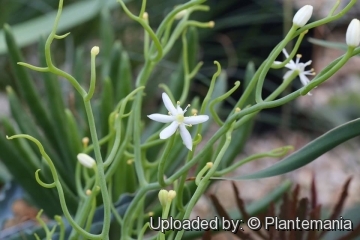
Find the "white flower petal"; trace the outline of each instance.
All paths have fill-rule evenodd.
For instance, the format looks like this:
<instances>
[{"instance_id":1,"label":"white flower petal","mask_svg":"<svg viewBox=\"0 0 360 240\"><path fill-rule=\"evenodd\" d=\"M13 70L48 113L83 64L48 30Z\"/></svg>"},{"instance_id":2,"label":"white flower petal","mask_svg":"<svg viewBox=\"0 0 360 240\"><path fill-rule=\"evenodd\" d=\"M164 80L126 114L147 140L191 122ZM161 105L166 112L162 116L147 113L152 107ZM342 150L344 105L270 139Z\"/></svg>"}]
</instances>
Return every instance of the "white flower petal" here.
<instances>
[{"instance_id":1,"label":"white flower petal","mask_svg":"<svg viewBox=\"0 0 360 240\"><path fill-rule=\"evenodd\" d=\"M298 10L294 16L293 20L293 24L299 27L302 27L308 22L312 15L313 10L313 6L309 5L306 5L304 6Z\"/></svg>"},{"instance_id":2,"label":"white flower petal","mask_svg":"<svg viewBox=\"0 0 360 240\"><path fill-rule=\"evenodd\" d=\"M312 60L307 61L305 64L304 62L304 66L303 64L304 68L312 63Z\"/></svg>"},{"instance_id":3,"label":"white flower petal","mask_svg":"<svg viewBox=\"0 0 360 240\"><path fill-rule=\"evenodd\" d=\"M181 109L180 105L177 105L176 110L177 110L177 114L184 114L184 112L182 108Z\"/></svg>"},{"instance_id":4,"label":"white flower petal","mask_svg":"<svg viewBox=\"0 0 360 240\"><path fill-rule=\"evenodd\" d=\"M276 65L279 65L283 62L279 61L274 61L275 66Z\"/></svg>"},{"instance_id":5,"label":"white flower petal","mask_svg":"<svg viewBox=\"0 0 360 240\"><path fill-rule=\"evenodd\" d=\"M174 116L178 115L177 114L177 111L170 99L168 95L164 92L163 94L162 92L162 98L165 106L168 111Z\"/></svg>"},{"instance_id":6,"label":"white flower petal","mask_svg":"<svg viewBox=\"0 0 360 240\"><path fill-rule=\"evenodd\" d=\"M300 79L303 85L305 86L311 81L305 76L306 75L302 73L300 74L299 75Z\"/></svg>"},{"instance_id":7,"label":"white flower petal","mask_svg":"<svg viewBox=\"0 0 360 240\"><path fill-rule=\"evenodd\" d=\"M283 77L284 80L288 78L293 72L293 70L290 70L286 72Z\"/></svg>"},{"instance_id":8,"label":"white flower petal","mask_svg":"<svg viewBox=\"0 0 360 240\"><path fill-rule=\"evenodd\" d=\"M209 116L205 115L198 115L200 116L196 116L184 117L184 122L185 124L189 124L193 125L205 122L209 119Z\"/></svg>"},{"instance_id":9,"label":"white flower petal","mask_svg":"<svg viewBox=\"0 0 360 240\"><path fill-rule=\"evenodd\" d=\"M152 114L147 116L149 117L149 118L155 121L163 123L169 123L175 120L175 118L176 117L162 114Z\"/></svg>"},{"instance_id":10,"label":"white flower petal","mask_svg":"<svg viewBox=\"0 0 360 240\"><path fill-rule=\"evenodd\" d=\"M350 23L347 29L346 36L346 42L348 46L352 47L356 47L359 45L360 41L360 21L357 19L353 19Z\"/></svg>"},{"instance_id":11,"label":"white flower petal","mask_svg":"<svg viewBox=\"0 0 360 240\"><path fill-rule=\"evenodd\" d=\"M287 68L293 70L297 69L297 66L293 60L289 60L291 61L284 66Z\"/></svg>"},{"instance_id":12,"label":"white flower petal","mask_svg":"<svg viewBox=\"0 0 360 240\"><path fill-rule=\"evenodd\" d=\"M192 151L192 140L191 136L189 132L186 128L184 124L181 124L179 127L180 131L181 139L182 137L183 142L187 148L191 151Z\"/></svg>"},{"instance_id":13,"label":"white flower petal","mask_svg":"<svg viewBox=\"0 0 360 240\"><path fill-rule=\"evenodd\" d=\"M175 133L179 125L175 120L174 122L173 122L167 127L160 132L160 139L166 139L168 138Z\"/></svg>"},{"instance_id":14,"label":"white flower petal","mask_svg":"<svg viewBox=\"0 0 360 240\"><path fill-rule=\"evenodd\" d=\"M286 58L286 59L289 58L289 55L286 49L284 47L282 51Z\"/></svg>"}]
</instances>

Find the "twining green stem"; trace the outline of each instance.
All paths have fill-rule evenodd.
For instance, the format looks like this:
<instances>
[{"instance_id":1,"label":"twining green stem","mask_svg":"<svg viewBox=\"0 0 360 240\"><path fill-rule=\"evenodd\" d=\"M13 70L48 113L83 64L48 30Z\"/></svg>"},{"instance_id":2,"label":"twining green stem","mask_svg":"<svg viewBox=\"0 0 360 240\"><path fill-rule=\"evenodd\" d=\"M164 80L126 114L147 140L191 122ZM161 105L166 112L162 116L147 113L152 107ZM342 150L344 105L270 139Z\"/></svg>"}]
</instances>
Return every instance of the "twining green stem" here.
<instances>
[{"instance_id":1,"label":"twining green stem","mask_svg":"<svg viewBox=\"0 0 360 240\"><path fill-rule=\"evenodd\" d=\"M91 53L91 68L90 87L88 92L85 98L85 101L89 101L92 97L95 91L96 81L96 63L95 58L96 60L96 54Z\"/></svg>"},{"instance_id":2,"label":"twining green stem","mask_svg":"<svg viewBox=\"0 0 360 240\"><path fill-rule=\"evenodd\" d=\"M281 94L290 84L293 80L293 79L297 77L299 73L298 71L293 71L288 78L283 80L282 84L271 94L264 100L267 102L271 101L273 100ZM237 122L235 125L235 129L239 128L241 126L246 122L253 118L258 112L254 112L245 116L239 120Z\"/></svg>"},{"instance_id":3,"label":"twining green stem","mask_svg":"<svg viewBox=\"0 0 360 240\"><path fill-rule=\"evenodd\" d=\"M328 15L328 17L331 17L339 6L340 4L340 0L337 0L336 2L330 11Z\"/></svg>"},{"instance_id":4,"label":"twining green stem","mask_svg":"<svg viewBox=\"0 0 360 240\"><path fill-rule=\"evenodd\" d=\"M172 25L171 24L177 14L182 11L190 8L193 6L198 5L206 1L207 0L192 0L173 9L165 18L160 24L159 28L157 29L156 34L159 39L161 38L168 27Z\"/></svg>"},{"instance_id":5,"label":"twining green stem","mask_svg":"<svg viewBox=\"0 0 360 240\"><path fill-rule=\"evenodd\" d=\"M50 240L51 239L51 235L52 235L48 227L44 221L41 217L43 210L41 210L37 213L36 218L38 222L45 231L46 235L46 240Z\"/></svg>"},{"instance_id":6,"label":"twining green stem","mask_svg":"<svg viewBox=\"0 0 360 240\"><path fill-rule=\"evenodd\" d=\"M308 31L306 30L300 34L298 39L297 39L296 43L291 52L289 55L289 57L284 60L284 61L279 64L277 64L273 63L271 67L271 68L278 69L282 68L293 59L296 54L303 39L303 38Z\"/></svg>"},{"instance_id":7,"label":"twining green stem","mask_svg":"<svg viewBox=\"0 0 360 240\"><path fill-rule=\"evenodd\" d=\"M164 187L166 186L164 178L165 167L166 161L169 161L172 160L168 158L171 151L173 147L174 141L176 137L175 133L174 135L170 137L169 141L167 141L166 146L164 150L163 154L160 160L158 167L158 181L160 185L160 186Z\"/></svg>"},{"instance_id":8,"label":"twining green stem","mask_svg":"<svg viewBox=\"0 0 360 240\"><path fill-rule=\"evenodd\" d=\"M145 12L146 6L147 1L146 0L142 0L141 11L140 9L139 17L141 18Z\"/></svg>"},{"instance_id":9,"label":"twining green stem","mask_svg":"<svg viewBox=\"0 0 360 240\"><path fill-rule=\"evenodd\" d=\"M108 234L110 227L111 214L111 210L110 206L111 204L111 200L109 197L108 188L107 190L106 180L104 172L104 166L100 150L100 146L98 142L98 139L95 124L94 117L91 106L90 101L86 101L84 98L85 110L87 115L91 137L94 147L95 156L96 158L99 181L100 188L104 206L104 221L101 236L106 239L108 238ZM82 214L87 214L86 212Z\"/></svg>"},{"instance_id":10,"label":"twining green stem","mask_svg":"<svg viewBox=\"0 0 360 240\"><path fill-rule=\"evenodd\" d=\"M177 185L175 189L176 189L177 195L175 201L175 205L178 209L180 212L184 212L183 199L183 194L185 186L186 179L188 174L188 171L185 171L182 175L179 181L177 181ZM194 146L198 145L202 138L200 134L198 134L196 139L193 142L193 146ZM190 161L193 157L194 155L194 151L190 151L187 156L186 163Z\"/></svg>"},{"instance_id":11,"label":"twining green stem","mask_svg":"<svg viewBox=\"0 0 360 240\"><path fill-rule=\"evenodd\" d=\"M137 232L140 232L143 226L144 220L144 215L143 211L144 213L145 203L145 198L142 198L140 202L138 202L137 211L137 216L138 216L136 220L137 220Z\"/></svg>"},{"instance_id":12,"label":"twining green stem","mask_svg":"<svg viewBox=\"0 0 360 240\"><path fill-rule=\"evenodd\" d=\"M126 96L126 98L122 101L118 115L115 120L116 127L115 125L116 131L115 140L111 149L110 153L106 159L104 163L104 167L106 168L110 166L113 161L114 160L120 146L122 133L121 121L124 116L125 109L129 100L138 92L144 89L144 87L138 87Z\"/></svg>"},{"instance_id":13,"label":"twining green stem","mask_svg":"<svg viewBox=\"0 0 360 240\"><path fill-rule=\"evenodd\" d=\"M113 203L111 203L111 209L114 216L116 220L119 224L121 227L123 222L123 221L120 215L116 209ZM113 189L113 179L110 179L109 182L108 187L109 185L109 189ZM111 200L112 198L112 191L109 191L109 194Z\"/></svg>"},{"instance_id":14,"label":"twining green stem","mask_svg":"<svg viewBox=\"0 0 360 240\"><path fill-rule=\"evenodd\" d=\"M293 150L293 147L291 146L283 146L285 147L278 148L273 150L269 152L255 154L247 157L226 168L216 172L214 175L214 177L219 177L224 176L224 175L233 171L243 165L247 163L261 158L268 157L273 157L273 158L277 157L281 157L285 155L291 150Z\"/></svg>"},{"instance_id":15,"label":"twining green stem","mask_svg":"<svg viewBox=\"0 0 360 240\"><path fill-rule=\"evenodd\" d=\"M257 103L261 103L263 101L262 96L262 91L264 82L266 75L277 57L282 50L292 38L294 33L295 33L297 26L293 25L286 36L276 48L273 52L265 61L264 67L261 70L257 84L256 90L255 97Z\"/></svg>"},{"instance_id":16,"label":"twining green stem","mask_svg":"<svg viewBox=\"0 0 360 240\"><path fill-rule=\"evenodd\" d=\"M212 166L213 165L206 164L199 172L196 177L195 182L196 185L199 185L201 180L202 180L203 176ZM212 162L210 162L211 164L212 164Z\"/></svg>"},{"instance_id":17,"label":"twining green stem","mask_svg":"<svg viewBox=\"0 0 360 240\"><path fill-rule=\"evenodd\" d=\"M82 199L85 199L86 197L86 193L85 195L84 190L81 183L81 167L79 162L77 162L75 172L75 183L77 191L78 196Z\"/></svg>"},{"instance_id":18,"label":"twining green stem","mask_svg":"<svg viewBox=\"0 0 360 240\"><path fill-rule=\"evenodd\" d=\"M138 235L138 239L143 240L144 235L147 229L150 225L149 222L146 222L145 224Z\"/></svg>"},{"instance_id":19,"label":"twining green stem","mask_svg":"<svg viewBox=\"0 0 360 240\"><path fill-rule=\"evenodd\" d=\"M73 86L82 96L85 96L86 92L76 80L76 79L69 74L55 67L53 63L52 64L51 53L51 46L53 39L57 36L56 33L62 10L63 4L63 0L60 0L59 3L58 10L54 24L54 25L50 34L46 41L45 46L45 57L47 65L48 65L49 71L59 76L66 78Z\"/></svg>"},{"instance_id":20,"label":"twining green stem","mask_svg":"<svg viewBox=\"0 0 360 240\"><path fill-rule=\"evenodd\" d=\"M163 49L159 40L156 35L151 28L147 23L142 17L142 16L139 17L132 14L126 6L124 2L122 0L118 0L126 14L133 20L139 23L147 32L155 45L157 51L155 56L154 57L150 56L152 59L152 60L156 62L160 60L163 56Z\"/></svg>"},{"instance_id":21,"label":"twining green stem","mask_svg":"<svg viewBox=\"0 0 360 240\"><path fill-rule=\"evenodd\" d=\"M10 139L21 138L25 138L33 142L37 145L42 156L43 156L47 163L49 167L55 182L59 197L62 210L66 218L69 222L70 225L83 236L89 239L102 239L102 234L98 235L92 234L87 232L83 229L77 223L72 217L67 207L63 189L56 171L56 169L52 161L45 151L41 143L36 139L31 136L24 134L19 134L7 138Z\"/></svg>"},{"instance_id":22,"label":"twining green stem","mask_svg":"<svg viewBox=\"0 0 360 240\"><path fill-rule=\"evenodd\" d=\"M151 61L150 60L146 60L144 65L139 74L136 81L136 87L145 86L148 79L152 71L155 64Z\"/></svg>"},{"instance_id":23,"label":"twining green stem","mask_svg":"<svg viewBox=\"0 0 360 240\"><path fill-rule=\"evenodd\" d=\"M162 89L163 89L164 92L168 95L172 102L177 102L174 97L170 89L166 84L162 83L161 83L157 86ZM154 136L154 135L155 134L151 135Z\"/></svg>"},{"instance_id":24,"label":"twining green stem","mask_svg":"<svg viewBox=\"0 0 360 240\"><path fill-rule=\"evenodd\" d=\"M193 208L198 200L204 192L205 191L211 177L215 172L217 167L220 163L222 158L230 144L231 140L231 136L235 123L236 122L232 122L229 129L226 132L226 140L221 150L215 160L213 165L199 183L198 187L197 188L189 202L186 208L185 215L184 213L183 219L187 219L189 218ZM175 240L180 240L184 232L183 230L178 232L175 238Z\"/></svg>"},{"instance_id":25,"label":"twining green stem","mask_svg":"<svg viewBox=\"0 0 360 240\"><path fill-rule=\"evenodd\" d=\"M169 214L170 209L172 201L173 200L168 199L166 202L166 204L164 208L163 206L162 219L167 219ZM159 236L158 234L159 238L157 239L164 240L165 240L165 233L159 232Z\"/></svg>"},{"instance_id":26,"label":"twining green stem","mask_svg":"<svg viewBox=\"0 0 360 240\"><path fill-rule=\"evenodd\" d=\"M280 95L290 84L299 74L299 72L298 70L294 70L287 78L283 80L283 81L277 89L268 96L265 100L266 101L271 101L275 99L276 97L280 96Z\"/></svg>"},{"instance_id":27,"label":"twining green stem","mask_svg":"<svg viewBox=\"0 0 360 240\"><path fill-rule=\"evenodd\" d=\"M259 76L261 72L265 65L265 62L263 62L255 73L254 75L250 81L244 92L238 101L235 105L234 108L243 108L245 103L249 97L251 93L252 93L254 88L255 88L258 81Z\"/></svg>"},{"instance_id":28,"label":"twining green stem","mask_svg":"<svg viewBox=\"0 0 360 240\"><path fill-rule=\"evenodd\" d=\"M148 141L147 141L141 145L141 149L144 150L146 150L147 149L163 143L167 140L161 139L156 139L158 140ZM158 134L157 135L158 137Z\"/></svg>"},{"instance_id":29,"label":"twining green stem","mask_svg":"<svg viewBox=\"0 0 360 240\"><path fill-rule=\"evenodd\" d=\"M163 51L164 55L168 53L172 48L174 44L179 37L186 28L190 26L194 26L200 28L209 28L213 26L208 22L202 23L204 22L193 21L187 20L189 21L185 21L185 19L184 19L180 21L180 22L173 32L168 41L166 45L164 46Z\"/></svg>"},{"instance_id":30,"label":"twining green stem","mask_svg":"<svg viewBox=\"0 0 360 240\"><path fill-rule=\"evenodd\" d=\"M59 239L60 240L65 240L65 228L64 223L61 216L56 215L54 218L55 220L58 224L60 228Z\"/></svg>"},{"instance_id":31,"label":"twining green stem","mask_svg":"<svg viewBox=\"0 0 360 240\"><path fill-rule=\"evenodd\" d=\"M118 167L121 162L123 154L129 143L132 135L133 135L133 128L131 122L132 123L134 120L134 114L130 115L129 122L130 126L127 128L124 139L123 138L122 143L116 154L115 159L119 159L119 161L115 161L106 169L106 173L105 175L108 182L112 177L115 172L116 172Z\"/></svg>"},{"instance_id":32,"label":"twining green stem","mask_svg":"<svg viewBox=\"0 0 360 240\"><path fill-rule=\"evenodd\" d=\"M135 168L139 183L140 186L144 186L148 183L147 182L145 178L143 163L142 159L141 142L141 131L140 127L141 113L142 95L143 91L139 91L136 96L136 98L134 104L134 122L133 126L134 136L134 149L135 159L134 157Z\"/></svg>"},{"instance_id":33,"label":"twining green stem","mask_svg":"<svg viewBox=\"0 0 360 240\"><path fill-rule=\"evenodd\" d=\"M88 231L90 231L93 220L94 215L96 210L97 205L96 203L96 199L95 196L91 202L91 206L89 211L87 215L85 230ZM92 194L96 195L95 193Z\"/></svg>"},{"instance_id":34,"label":"twining green stem","mask_svg":"<svg viewBox=\"0 0 360 240\"><path fill-rule=\"evenodd\" d=\"M42 169L38 169L35 173L35 176L36 180L42 187L47 188L51 188L56 187L55 182L54 182L50 184L45 183L41 180L39 176L39 171Z\"/></svg>"},{"instance_id":35,"label":"twining green stem","mask_svg":"<svg viewBox=\"0 0 360 240\"><path fill-rule=\"evenodd\" d=\"M214 61L214 65L215 63L217 66L217 70L213 75L208 91L201 106L200 111L200 115L204 114L207 106L211 98L211 96L214 90L215 84L217 79L221 73L221 67L219 63L220 62ZM198 135L201 131L202 127L201 127L202 125L201 124L198 128L197 133Z\"/></svg>"},{"instance_id":36,"label":"twining green stem","mask_svg":"<svg viewBox=\"0 0 360 240\"><path fill-rule=\"evenodd\" d=\"M99 145L101 146L107 142L112 138L115 133L116 132L113 132L105 136L101 139L99 141ZM93 151L94 147L94 145L92 144L90 145L83 150L83 153L87 153L87 154Z\"/></svg>"},{"instance_id":37,"label":"twining green stem","mask_svg":"<svg viewBox=\"0 0 360 240\"><path fill-rule=\"evenodd\" d=\"M229 90L229 91L213 100L210 102L209 107L211 114L215 122L220 126L224 125L223 124L222 120L221 120L216 111L214 107L216 106L214 105L222 101L223 101L231 95L240 85L240 81L236 81L234 87Z\"/></svg>"},{"instance_id":38,"label":"twining green stem","mask_svg":"<svg viewBox=\"0 0 360 240\"><path fill-rule=\"evenodd\" d=\"M144 57L145 59L149 59L149 55L150 51L149 52L150 43L150 39L149 34L145 29L144 32L144 52L143 50ZM148 16L146 13L144 16L144 14L141 16L139 16L143 18L146 24L149 24L148 17Z\"/></svg>"},{"instance_id":39,"label":"twining green stem","mask_svg":"<svg viewBox=\"0 0 360 240\"><path fill-rule=\"evenodd\" d=\"M185 29L182 34L182 43L183 47L182 52L182 56L184 72L184 84L182 94L179 100L180 102L181 103L185 101L187 97L189 91L190 81L191 79L189 75L190 73L189 68L188 49L187 37L186 36L187 31Z\"/></svg>"},{"instance_id":40,"label":"twining green stem","mask_svg":"<svg viewBox=\"0 0 360 240\"><path fill-rule=\"evenodd\" d=\"M90 192L90 195L85 195L84 199L83 204L79 204L79 207L75 219L79 226L84 226L85 222L89 223L88 224L92 222L93 215L92 211L95 211L94 207L94 203L96 208L96 198L100 190L98 184L99 179L98 175L97 166L95 165L93 169L95 176L95 182L92 188ZM69 239L74 240L78 239L79 237L79 233L74 231L73 230L69 238ZM91 189L88 188L92 181L88 181L86 185L86 188L81 191L84 192ZM86 231L89 231L88 228L85 228Z\"/></svg>"}]
</instances>

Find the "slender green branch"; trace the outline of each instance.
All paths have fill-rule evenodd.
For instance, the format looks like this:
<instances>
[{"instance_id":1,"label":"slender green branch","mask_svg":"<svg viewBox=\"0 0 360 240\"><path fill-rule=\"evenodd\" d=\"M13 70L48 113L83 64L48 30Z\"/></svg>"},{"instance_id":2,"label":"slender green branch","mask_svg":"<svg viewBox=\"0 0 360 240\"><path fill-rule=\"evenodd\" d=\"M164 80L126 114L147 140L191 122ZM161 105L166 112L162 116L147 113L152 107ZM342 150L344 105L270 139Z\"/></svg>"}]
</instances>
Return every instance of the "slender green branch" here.
<instances>
[{"instance_id":1,"label":"slender green branch","mask_svg":"<svg viewBox=\"0 0 360 240\"><path fill-rule=\"evenodd\" d=\"M142 91L139 91L136 96L135 103L134 101L134 106L135 110L134 111L134 126L133 124L134 130L133 128L134 134L134 148L135 159L134 157L135 163L135 167L140 186L145 186L147 183L146 178L145 180L144 169L142 163L141 141L141 134L139 126L140 125L141 113L141 111Z\"/></svg>"},{"instance_id":2,"label":"slender green branch","mask_svg":"<svg viewBox=\"0 0 360 240\"><path fill-rule=\"evenodd\" d=\"M96 56L99 52L99 48L97 47L93 47L91 51L91 76L90 87L88 93L85 97L84 99L85 101L89 101L92 97L95 91L96 81L96 61L95 63Z\"/></svg>"},{"instance_id":3,"label":"slender green branch","mask_svg":"<svg viewBox=\"0 0 360 240\"><path fill-rule=\"evenodd\" d=\"M36 139L31 136L24 134L19 134L9 137L6 138L10 139L21 138L25 138L35 143L39 149L40 152L46 161L49 167L55 182L58 193L60 200L60 204L63 212L65 216L69 222L71 226L83 236L90 239L100 239L102 238L102 234L98 235L88 233L77 224L72 217L67 207L63 189L58 177L55 167L52 161L45 151L41 143Z\"/></svg>"},{"instance_id":4,"label":"slender green branch","mask_svg":"<svg viewBox=\"0 0 360 240\"><path fill-rule=\"evenodd\" d=\"M42 169L38 169L37 171L36 169L35 176L36 180L39 184L40 185L45 188L52 188L56 187L56 186L55 182L54 182L50 184L45 183L41 180L39 176L39 171Z\"/></svg>"},{"instance_id":5,"label":"slender green branch","mask_svg":"<svg viewBox=\"0 0 360 240\"><path fill-rule=\"evenodd\" d=\"M174 141L176 137L175 133L173 136L171 136L169 141L167 141L166 146L158 166L158 181L160 185L160 186L164 187L166 186L164 178L165 165L166 161L167 161L171 160L168 158L171 151L173 147Z\"/></svg>"},{"instance_id":6,"label":"slender green branch","mask_svg":"<svg viewBox=\"0 0 360 240\"><path fill-rule=\"evenodd\" d=\"M210 102L209 107L211 114L215 122L220 126L224 125L222 121L215 110L215 104L219 103L219 102L223 101L227 98L234 92L238 89L240 85L240 81L236 81L233 88L231 89L227 92L221 96L218 97Z\"/></svg>"},{"instance_id":7,"label":"slender green branch","mask_svg":"<svg viewBox=\"0 0 360 240\"><path fill-rule=\"evenodd\" d=\"M262 90L264 82L266 75L273 64L275 60L284 47L286 46L289 41L291 41L292 37L295 32L297 27L293 25L286 36L276 48L275 50L265 61L264 67L261 70L259 78L257 84L255 97L257 103L261 103L263 101L262 96Z\"/></svg>"},{"instance_id":8,"label":"slender green branch","mask_svg":"<svg viewBox=\"0 0 360 240\"><path fill-rule=\"evenodd\" d=\"M139 23L147 32L155 45L157 52L155 56L153 58L151 55L151 61L157 62L162 58L163 54L163 49L159 40L156 35L150 27L142 17L143 16L138 17L132 14L126 6L124 2L122 0L118 0L126 14L133 20Z\"/></svg>"},{"instance_id":9,"label":"slender green branch","mask_svg":"<svg viewBox=\"0 0 360 240\"><path fill-rule=\"evenodd\" d=\"M283 146L285 147L278 148L273 150L269 152L255 154L247 157L226 168L216 172L214 175L214 177L220 177L226 175L226 174L231 172L243 165L247 163L261 158L270 157L276 158L277 157L281 157L285 155L290 151L294 149L293 148L292 146Z\"/></svg>"},{"instance_id":10,"label":"slender green branch","mask_svg":"<svg viewBox=\"0 0 360 240\"><path fill-rule=\"evenodd\" d=\"M284 61L279 64L277 64L273 63L271 67L271 68L278 69L282 68L293 59L296 54L303 39L303 38L308 31L307 30L305 31L299 35L299 37L296 42L296 43L291 52L288 58L284 59L286 60Z\"/></svg>"}]
</instances>

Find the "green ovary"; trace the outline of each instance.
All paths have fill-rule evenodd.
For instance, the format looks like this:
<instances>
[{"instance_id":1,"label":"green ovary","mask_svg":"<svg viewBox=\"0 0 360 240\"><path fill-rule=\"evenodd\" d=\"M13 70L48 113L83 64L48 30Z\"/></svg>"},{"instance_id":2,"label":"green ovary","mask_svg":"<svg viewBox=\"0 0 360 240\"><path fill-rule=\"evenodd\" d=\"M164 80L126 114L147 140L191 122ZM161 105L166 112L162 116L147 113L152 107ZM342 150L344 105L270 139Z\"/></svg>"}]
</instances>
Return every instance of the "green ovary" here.
<instances>
[{"instance_id":1,"label":"green ovary","mask_svg":"<svg viewBox=\"0 0 360 240\"><path fill-rule=\"evenodd\" d=\"M183 123L184 119L184 116L180 114L179 113L176 117L176 121L180 124Z\"/></svg>"}]
</instances>

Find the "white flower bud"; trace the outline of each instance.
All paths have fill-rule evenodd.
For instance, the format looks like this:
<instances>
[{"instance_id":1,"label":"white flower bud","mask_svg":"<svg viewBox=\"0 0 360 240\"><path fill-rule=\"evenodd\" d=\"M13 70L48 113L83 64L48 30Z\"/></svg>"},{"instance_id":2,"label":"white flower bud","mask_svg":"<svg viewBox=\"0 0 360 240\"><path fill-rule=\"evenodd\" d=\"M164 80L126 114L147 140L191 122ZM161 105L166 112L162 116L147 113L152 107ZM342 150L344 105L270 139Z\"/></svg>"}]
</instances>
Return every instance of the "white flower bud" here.
<instances>
[{"instance_id":1,"label":"white flower bud","mask_svg":"<svg viewBox=\"0 0 360 240\"><path fill-rule=\"evenodd\" d=\"M98 55L100 50L99 51L99 47L98 46L94 46L91 50L91 54L94 55Z\"/></svg>"},{"instance_id":2,"label":"white flower bud","mask_svg":"<svg viewBox=\"0 0 360 240\"><path fill-rule=\"evenodd\" d=\"M304 6L298 10L293 19L293 24L297 26L298 27L302 27L308 22L312 15L313 9L314 8L310 5L306 5Z\"/></svg>"},{"instance_id":3,"label":"white flower bud","mask_svg":"<svg viewBox=\"0 0 360 240\"><path fill-rule=\"evenodd\" d=\"M142 17L144 20L148 20L149 16L147 12L144 12Z\"/></svg>"},{"instance_id":4,"label":"white flower bud","mask_svg":"<svg viewBox=\"0 0 360 240\"><path fill-rule=\"evenodd\" d=\"M359 45L360 41L360 21L357 19L353 19L350 23L347 29L346 36L346 42L349 47L356 47Z\"/></svg>"},{"instance_id":5,"label":"white flower bud","mask_svg":"<svg viewBox=\"0 0 360 240\"><path fill-rule=\"evenodd\" d=\"M168 191L164 189L163 189L159 191L158 196L160 203L163 207L165 207L168 200Z\"/></svg>"},{"instance_id":6,"label":"white flower bud","mask_svg":"<svg viewBox=\"0 0 360 240\"><path fill-rule=\"evenodd\" d=\"M168 193L168 198L170 201L174 199L176 195L176 192L174 190L170 190Z\"/></svg>"},{"instance_id":7,"label":"white flower bud","mask_svg":"<svg viewBox=\"0 0 360 240\"><path fill-rule=\"evenodd\" d=\"M83 153L81 153L77 155L77 158L80 163L85 167L89 168L93 168L94 167L96 163L94 159L88 155Z\"/></svg>"}]
</instances>

